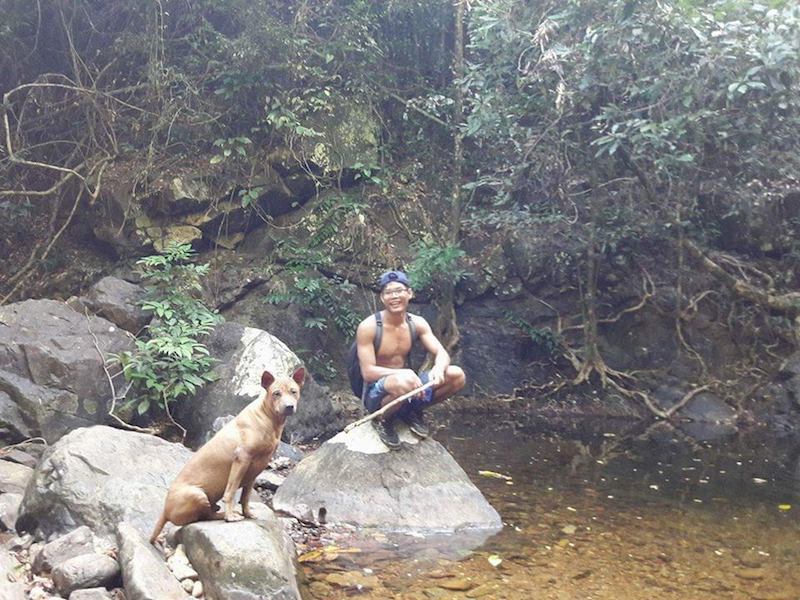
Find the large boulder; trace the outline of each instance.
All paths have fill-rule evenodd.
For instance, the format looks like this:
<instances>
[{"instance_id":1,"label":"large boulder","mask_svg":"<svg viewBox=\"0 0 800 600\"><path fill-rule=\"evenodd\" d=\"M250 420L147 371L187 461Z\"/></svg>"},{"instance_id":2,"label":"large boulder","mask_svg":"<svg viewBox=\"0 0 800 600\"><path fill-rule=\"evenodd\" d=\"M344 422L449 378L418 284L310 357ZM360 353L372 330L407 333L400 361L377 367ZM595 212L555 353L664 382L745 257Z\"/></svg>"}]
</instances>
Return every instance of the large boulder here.
<instances>
[{"instance_id":1,"label":"large boulder","mask_svg":"<svg viewBox=\"0 0 800 600\"><path fill-rule=\"evenodd\" d=\"M167 442L154 436L102 426L77 429L63 437L46 452L25 492L17 523L18 530L36 532L44 538L65 533L85 524L104 540L114 539L118 524L125 520L148 536L161 512L168 487L179 471L191 456L191 451L181 445Z\"/></svg>"},{"instance_id":2,"label":"large boulder","mask_svg":"<svg viewBox=\"0 0 800 600\"><path fill-rule=\"evenodd\" d=\"M207 343L213 357L219 361L214 370L217 376L217 380L201 389L194 398L175 407L175 418L187 428L189 442L196 445L204 442L216 419L222 416L238 414L245 406L262 394L260 383L262 371L267 370L276 375L291 374L302 363L295 354L281 341L265 331L227 322L217 327L210 337ZM327 390L308 377L301 392L301 398L296 414L287 421L284 434L286 438L292 441L306 440L335 430L343 424L343 418L332 402Z\"/></svg>"},{"instance_id":3,"label":"large boulder","mask_svg":"<svg viewBox=\"0 0 800 600\"><path fill-rule=\"evenodd\" d=\"M4 431L6 440L11 442L30 437L43 437L51 443L73 429L106 422L112 393L104 367L108 355L132 348L132 340L128 334L107 320L77 312L64 303L51 300L28 300L0 307L0 431Z\"/></svg>"},{"instance_id":4,"label":"large boulder","mask_svg":"<svg viewBox=\"0 0 800 600\"><path fill-rule=\"evenodd\" d=\"M376 528L389 531L410 531L423 533L452 532L474 529L498 531L502 525L499 515L443 446L431 438L420 442L404 427L397 427L402 442L406 442L400 451L389 451L380 441L373 427L368 423L337 435L301 461L275 494L272 507L301 519Z\"/></svg>"},{"instance_id":5,"label":"large boulder","mask_svg":"<svg viewBox=\"0 0 800 600\"><path fill-rule=\"evenodd\" d=\"M220 600L299 600L300 596L296 581L295 554L294 544L283 529L279 520L267 507L254 503L253 508L258 519L233 523L215 522L195 523L181 528L178 535L194 568L198 573L208 597Z\"/></svg>"}]
</instances>

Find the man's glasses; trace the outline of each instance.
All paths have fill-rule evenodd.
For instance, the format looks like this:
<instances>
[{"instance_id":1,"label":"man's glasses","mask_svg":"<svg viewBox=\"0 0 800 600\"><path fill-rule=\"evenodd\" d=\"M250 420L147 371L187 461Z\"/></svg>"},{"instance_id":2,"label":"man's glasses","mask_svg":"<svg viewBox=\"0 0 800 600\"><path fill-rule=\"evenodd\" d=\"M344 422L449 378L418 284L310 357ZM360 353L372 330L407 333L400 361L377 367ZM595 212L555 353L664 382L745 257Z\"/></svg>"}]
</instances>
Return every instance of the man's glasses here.
<instances>
[{"instance_id":1,"label":"man's glasses","mask_svg":"<svg viewBox=\"0 0 800 600\"><path fill-rule=\"evenodd\" d=\"M407 290L406 288L399 288L395 289L384 290L381 294L385 297L399 297L405 294Z\"/></svg>"}]
</instances>

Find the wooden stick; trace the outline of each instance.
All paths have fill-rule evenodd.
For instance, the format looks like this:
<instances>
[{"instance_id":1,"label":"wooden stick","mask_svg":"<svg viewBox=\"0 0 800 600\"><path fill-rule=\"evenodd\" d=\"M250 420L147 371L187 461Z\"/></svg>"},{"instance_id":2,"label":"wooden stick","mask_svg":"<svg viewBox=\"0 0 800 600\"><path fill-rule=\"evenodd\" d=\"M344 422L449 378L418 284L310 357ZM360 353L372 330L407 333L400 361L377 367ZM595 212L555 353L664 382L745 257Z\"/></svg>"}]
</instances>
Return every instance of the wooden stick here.
<instances>
[{"instance_id":1,"label":"wooden stick","mask_svg":"<svg viewBox=\"0 0 800 600\"><path fill-rule=\"evenodd\" d=\"M431 381L409 392L398 397L387 404L380 409L348 425L344 429L345 433L362 424L380 416L390 408L410 398L435 385L436 382Z\"/></svg>"}]
</instances>

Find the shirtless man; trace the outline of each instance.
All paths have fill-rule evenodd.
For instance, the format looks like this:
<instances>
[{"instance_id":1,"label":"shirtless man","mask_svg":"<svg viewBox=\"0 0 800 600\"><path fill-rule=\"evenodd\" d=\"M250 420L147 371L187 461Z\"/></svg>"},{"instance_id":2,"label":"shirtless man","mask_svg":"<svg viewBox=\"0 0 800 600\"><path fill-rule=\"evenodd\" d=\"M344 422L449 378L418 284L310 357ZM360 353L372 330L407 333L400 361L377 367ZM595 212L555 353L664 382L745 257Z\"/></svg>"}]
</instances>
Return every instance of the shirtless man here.
<instances>
[{"instance_id":1,"label":"shirtless man","mask_svg":"<svg viewBox=\"0 0 800 600\"><path fill-rule=\"evenodd\" d=\"M388 271L379 277L380 297L384 308L381 312L382 330L380 348L374 347L378 325L374 315L363 320L358 327L356 337L357 350L360 367L366 389L364 399L365 407L371 414L396 398L421 386L429 381L435 382L433 388L429 388L409 401L391 409L383 415L381 420L373 419L372 423L384 444L391 449L399 449L400 443L395 427L396 418L400 418L407 423L412 433L421 438L427 437L429 432L422 415L423 410L434 404L442 402L463 388L465 384L465 374L461 368L450 364L450 357L424 318L406 312L413 293L407 275L400 271ZM408 367L408 359L412 346L412 333L408 318L413 320L417 338L435 360L430 371L417 374Z\"/></svg>"}]
</instances>

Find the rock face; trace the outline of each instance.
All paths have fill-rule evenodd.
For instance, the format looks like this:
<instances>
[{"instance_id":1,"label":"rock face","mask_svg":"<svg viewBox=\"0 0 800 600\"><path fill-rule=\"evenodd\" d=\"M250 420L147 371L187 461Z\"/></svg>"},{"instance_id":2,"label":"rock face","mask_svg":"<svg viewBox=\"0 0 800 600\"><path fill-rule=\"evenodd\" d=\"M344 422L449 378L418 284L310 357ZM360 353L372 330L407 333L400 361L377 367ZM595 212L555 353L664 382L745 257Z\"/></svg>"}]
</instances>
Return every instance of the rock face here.
<instances>
[{"instance_id":1,"label":"rock face","mask_svg":"<svg viewBox=\"0 0 800 600\"><path fill-rule=\"evenodd\" d=\"M233 523L215 522L196 523L181 528L179 536L194 567L200 575L207 597L222 600L299 600L300 596L296 581L296 573L293 560L295 554L294 545L284 531L279 521L269 509L254 504L258 520L247 520Z\"/></svg>"},{"instance_id":2,"label":"rock face","mask_svg":"<svg viewBox=\"0 0 800 600\"><path fill-rule=\"evenodd\" d=\"M45 537L66 532L85 524L99 536L108 539L114 539L118 522L127 521L144 534L150 533L162 509L168 486L191 455L191 451L178 444L170 443L150 435L123 431L104 426L77 429L63 437L45 454L25 492L17 523L20 531L37 531Z\"/></svg>"},{"instance_id":3,"label":"rock face","mask_svg":"<svg viewBox=\"0 0 800 600\"><path fill-rule=\"evenodd\" d=\"M121 257L142 255L162 248L171 241L181 241L198 245L220 243L230 248L240 241L244 233L264 224L263 214L275 216L301 205L316 193L315 181L292 156L289 148L265 158L261 170L253 173L249 181L249 190L256 193L258 209L242 204L240 193L246 191L241 182L207 167L200 170L178 168L170 170L170 175L154 180L146 197L133 197L128 183L131 171L140 169L142 164L121 160L109 168L109 185L103 187L102 202L97 203L94 213L87 215L95 236L108 244Z\"/></svg>"},{"instance_id":4,"label":"rock face","mask_svg":"<svg viewBox=\"0 0 800 600\"><path fill-rule=\"evenodd\" d=\"M207 343L211 353L219 362L214 370L218 377L217 381L204 387L194 398L175 408L175 418L187 428L189 442L197 446L205 441L207 432L211 431L215 419L222 416L239 414L243 407L262 394L260 383L262 371L268 370L274 374L290 374L302 363L285 344L265 331L246 327L233 323L224 323L215 329ZM293 441L307 439L338 428L342 423L342 418L335 409L325 390L308 377L302 391L297 413L287 421L284 436Z\"/></svg>"},{"instance_id":5,"label":"rock face","mask_svg":"<svg viewBox=\"0 0 800 600\"><path fill-rule=\"evenodd\" d=\"M273 507L305 520L343 523L394 531L447 532L471 529L499 530L502 524L499 516L442 445L431 439L420 442L404 427L397 427L402 441L406 442L400 451L389 451L380 441L371 425L367 423L347 432L340 433L302 461L278 490L273 500Z\"/></svg>"},{"instance_id":6,"label":"rock face","mask_svg":"<svg viewBox=\"0 0 800 600\"><path fill-rule=\"evenodd\" d=\"M77 312L64 303L50 300L28 300L0 307L0 431L7 442L40 436L52 443L71 430L106 422L111 391L103 367L104 357L100 355L95 345L106 355L131 348L132 342L126 333L107 320Z\"/></svg>"},{"instance_id":7,"label":"rock face","mask_svg":"<svg viewBox=\"0 0 800 600\"><path fill-rule=\"evenodd\" d=\"M103 278L91 287L87 293L74 301L76 306L85 307L91 313L104 318L126 331L136 334L151 320L152 315L142 310L138 303L145 297L145 291L142 287L112 276Z\"/></svg>"}]
</instances>

